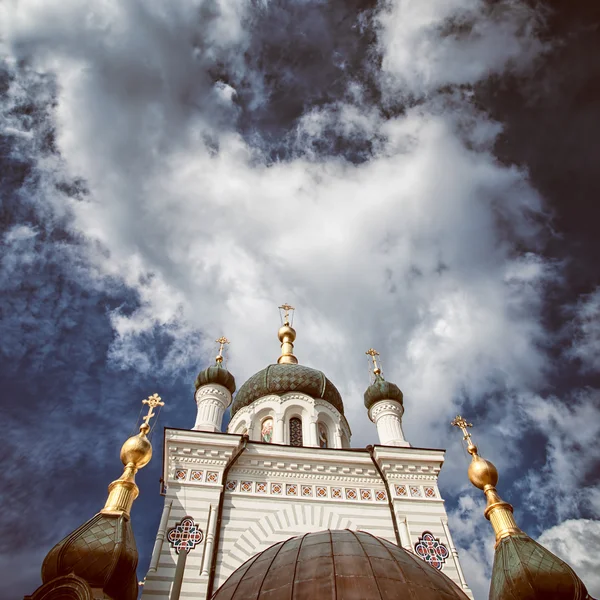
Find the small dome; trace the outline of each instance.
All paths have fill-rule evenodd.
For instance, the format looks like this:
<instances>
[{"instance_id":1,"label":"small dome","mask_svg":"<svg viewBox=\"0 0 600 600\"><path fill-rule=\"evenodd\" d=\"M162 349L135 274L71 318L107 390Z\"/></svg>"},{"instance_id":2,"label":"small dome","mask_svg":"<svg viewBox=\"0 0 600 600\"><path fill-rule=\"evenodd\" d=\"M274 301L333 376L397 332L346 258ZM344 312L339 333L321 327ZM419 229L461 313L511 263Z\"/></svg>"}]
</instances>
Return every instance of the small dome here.
<instances>
[{"instance_id":1,"label":"small dome","mask_svg":"<svg viewBox=\"0 0 600 600\"><path fill-rule=\"evenodd\" d=\"M379 374L376 374L374 383L369 386L364 394L364 403L366 408L369 409L377 402L381 400L394 400L403 405L403 394L397 385L387 381Z\"/></svg>"},{"instance_id":2,"label":"small dome","mask_svg":"<svg viewBox=\"0 0 600 600\"><path fill-rule=\"evenodd\" d=\"M315 398L320 398L330 403L342 414L344 413L343 403L338 390L325 376L321 371L297 364L274 364L253 375L242 385L235 398L231 410L232 417L239 410L249 405L256 400L271 393L279 395L295 391L303 393Z\"/></svg>"},{"instance_id":3,"label":"small dome","mask_svg":"<svg viewBox=\"0 0 600 600\"><path fill-rule=\"evenodd\" d=\"M268 600L313 599L348 600L352 599L371 600L464 600L468 597L446 576L411 553L389 542L365 532L355 532L347 530L329 530L298 536L276 544L253 557L237 569L216 592L212 600Z\"/></svg>"},{"instance_id":4,"label":"small dome","mask_svg":"<svg viewBox=\"0 0 600 600\"><path fill-rule=\"evenodd\" d=\"M496 549L492 574L489 600L513 600L517 598L524 600L587 600L589 596L584 584L568 565L545 548L525 534L502 538Z\"/></svg>"},{"instance_id":5,"label":"small dome","mask_svg":"<svg viewBox=\"0 0 600 600\"><path fill-rule=\"evenodd\" d=\"M209 367L198 374L195 383L195 387L196 391L200 387L212 384L218 384L223 386L229 390L232 395L236 389L236 385L234 377L228 371L228 370L219 363Z\"/></svg>"},{"instance_id":6,"label":"small dome","mask_svg":"<svg viewBox=\"0 0 600 600\"><path fill-rule=\"evenodd\" d=\"M42 567L42 582L46 584L58 578L73 574L87 582L91 588L99 588L115 600L136 600L138 593L136 571L138 555L130 520L126 515L98 513L51 549L44 561Z\"/></svg>"}]
</instances>

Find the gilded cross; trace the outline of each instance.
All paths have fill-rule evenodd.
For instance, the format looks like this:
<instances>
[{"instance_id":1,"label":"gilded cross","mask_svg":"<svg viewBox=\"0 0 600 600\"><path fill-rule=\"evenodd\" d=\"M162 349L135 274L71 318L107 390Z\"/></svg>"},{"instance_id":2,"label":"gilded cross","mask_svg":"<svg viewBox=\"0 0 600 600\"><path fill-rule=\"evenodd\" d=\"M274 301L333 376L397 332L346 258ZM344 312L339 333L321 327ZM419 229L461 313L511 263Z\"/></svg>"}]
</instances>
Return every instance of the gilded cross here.
<instances>
[{"instance_id":1,"label":"gilded cross","mask_svg":"<svg viewBox=\"0 0 600 600\"><path fill-rule=\"evenodd\" d=\"M382 372L381 371L377 363L377 359L375 358L380 355L379 354L375 349L371 348L369 350L365 352L365 354L370 356L372 360L373 364L373 370L375 374L379 374Z\"/></svg>"},{"instance_id":2,"label":"gilded cross","mask_svg":"<svg viewBox=\"0 0 600 600\"><path fill-rule=\"evenodd\" d=\"M215 341L220 344L220 346L218 354L216 358L216 361L220 363L223 359L223 352L224 346L225 344L229 344L230 342L226 337L222 336L216 340Z\"/></svg>"},{"instance_id":3,"label":"gilded cross","mask_svg":"<svg viewBox=\"0 0 600 600\"><path fill-rule=\"evenodd\" d=\"M143 404L147 404L149 407L148 414L143 417L144 424L149 427L149 422L152 417L155 416L154 409L158 406L164 406L164 402L162 402L161 398L155 393L148 398L143 400Z\"/></svg>"},{"instance_id":4,"label":"gilded cross","mask_svg":"<svg viewBox=\"0 0 600 600\"><path fill-rule=\"evenodd\" d=\"M457 416L451 423L451 425L457 427L461 429L464 435L463 439L468 441L472 445L471 435L467 428L473 427L473 424L466 421L461 415L457 415Z\"/></svg>"},{"instance_id":5,"label":"gilded cross","mask_svg":"<svg viewBox=\"0 0 600 600\"><path fill-rule=\"evenodd\" d=\"M284 310L284 323L285 325L289 325L289 312L294 310L296 309L292 306L286 303L285 303L279 307L280 310Z\"/></svg>"}]
</instances>

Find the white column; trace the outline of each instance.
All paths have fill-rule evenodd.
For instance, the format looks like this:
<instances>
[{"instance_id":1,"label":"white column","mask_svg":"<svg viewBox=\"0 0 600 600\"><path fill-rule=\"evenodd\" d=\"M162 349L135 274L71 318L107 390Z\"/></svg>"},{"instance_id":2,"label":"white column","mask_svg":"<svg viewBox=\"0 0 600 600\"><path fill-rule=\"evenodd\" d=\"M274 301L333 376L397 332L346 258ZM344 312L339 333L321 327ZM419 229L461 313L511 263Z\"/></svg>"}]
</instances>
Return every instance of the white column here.
<instances>
[{"instance_id":1,"label":"white column","mask_svg":"<svg viewBox=\"0 0 600 600\"><path fill-rule=\"evenodd\" d=\"M319 447L318 438L317 426L318 418L316 415L312 415L307 419L308 423L308 437L302 436L308 440L308 446L313 447Z\"/></svg>"},{"instance_id":2,"label":"white column","mask_svg":"<svg viewBox=\"0 0 600 600\"><path fill-rule=\"evenodd\" d=\"M283 414L276 414L274 421L274 429L273 442L279 444L285 444L285 434L284 427L285 423Z\"/></svg>"},{"instance_id":3,"label":"white column","mask_svg":"<svg viewBox=\"0 0 600 600\"><path fill-rule=\"evenodd\" d=\"M196 392L195 397L197 405L197 417L193 430L204 431L217 432L221 431L224 412L228 408L232 401L232 396L228 389L218 384L209 384L211 385L201 386Z\"/></svg>"},{"instance_id":4,"label":"white column","mask_svg":"<svg viewBox=\"0 0 600 600\"><path fill-rule=\"evenodd\" d=\"M343 448L342 435L341 427L338 424L335 428L333 442L333 447L336 448Z\"/></svg>"},{"instance_id":5,"label":"white column","mask_svg":"<svg viewBox=\"0 0 600 600\"><path fill-rule=\"evenodd\" d=\"M404 410L402 405L398 402L394 400L381 400L373 404L369 410L369 417L376 425L381 445L410 447L410 444L405 440L402 428L402 417Z\"/></svg>"},{"instance_id":6,"label":"white column","mask_svg":"<svg viewBox=\"0 0 600 600\"><path fill-rule=\"evenodd\" d=\"M448 525L448 521L447 518L441 517L441 521L453 558L454 562L462 587L466 589L468 586L458 558L458 553L456 548L454 545Z\"/></svg>"},{"instance_id":7,"label":"white column","mask_svg":"<svg viewBox=\"0 0 600 600\"><path fill-rule=\"evenodd\" d=\"M157 571L158 564L163 543L165 538L168 521L170 514L173 501L172 499L164 501L165 503L162 514L157 535L152 554L148 572L153 572Z\"/></svg>"}]
</instances>

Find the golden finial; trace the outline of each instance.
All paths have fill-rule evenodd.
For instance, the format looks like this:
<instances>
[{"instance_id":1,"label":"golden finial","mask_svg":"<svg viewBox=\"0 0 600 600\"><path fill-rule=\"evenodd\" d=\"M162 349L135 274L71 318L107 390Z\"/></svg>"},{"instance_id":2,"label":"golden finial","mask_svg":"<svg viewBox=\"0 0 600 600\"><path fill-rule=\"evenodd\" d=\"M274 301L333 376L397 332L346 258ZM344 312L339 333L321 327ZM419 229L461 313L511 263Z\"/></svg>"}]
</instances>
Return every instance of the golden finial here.
<instances>
[{"instance_id":1,"label":"golden finial","mask_svg":"<svg viewBox=\"0 0 600 600\"><path fill-rule=\"evenodd\" d=\"M496 544L505 537L522 533L517 525L513 515L513 507L508 503L502 500L495 487L498 481L498 472L493 463L484 459L478 455L478 448L473 442L468 428L473 427L472 423L467 422L460 414L450 424L459 428L463 431L463 439L468 442L467 449L472 458L468 471L469 479L474 486L484 491L487 499L487 504L484 514L491 523L496 535Z\"/></svg>"},{"instance_id":2,"label":"golden finial","mask_svg":"<svg viewBox=\"0 0 600 600\"><path fill-rule=\"evenodd\" d=\"M370 356L372 360L373 364L373 372L376 376L381 374L381 370L377 363L377 361L376 357L379 356L379 352L372 348L369 349L369 350L365 352L365 354Z\"/></svg>"},{"instance_id":3,"label":"golden finial","mask_svg":"<svg viewBox=\"0 0 600 600\"><path fill-rule=\"evenodd\" d=\"M143 418L139 434L131 437L123 444L120 454L121 460L125 468L120 478L109 485L109 494L105 505L101 512L106 513L129 514L133 503L140 491L135 483L135 473L148 464L152 456L152 447L146 435L150 430L150 419L155 416L154 408L165 406L162 400L156 393L141 402L148 405L148 412Z\"/></svg>"},{"instance_id":4,"label":"golden finial","mask_svg":"<svg viewBox=\"0 0 600 600\"><path fill-rule=\"evenodd\" d=\"M281 364L296 364L299 362L293 353L293 343L296 337L296 332L290 324L289 317L290 311L296 310L290 304L285 303L279 307L279 309L285 311L283 318L283 325L278 332L278 337L281 343L281 356L279 357L277 362Z\"/></svg>"},{"instance_id":5,"label":"golden finial","mask_svg":"<svg viewBox=\"0 0 600 600\"><path fill-rule=\"evenodd\" d=\"M218 355L216 356L216 360L217 364L221 364L223 361L223 354L224 346L225 344L229 344L230 342L226 337L222 336L216 340L215 341L220 344Z\"/></svg>"}]
</instances>

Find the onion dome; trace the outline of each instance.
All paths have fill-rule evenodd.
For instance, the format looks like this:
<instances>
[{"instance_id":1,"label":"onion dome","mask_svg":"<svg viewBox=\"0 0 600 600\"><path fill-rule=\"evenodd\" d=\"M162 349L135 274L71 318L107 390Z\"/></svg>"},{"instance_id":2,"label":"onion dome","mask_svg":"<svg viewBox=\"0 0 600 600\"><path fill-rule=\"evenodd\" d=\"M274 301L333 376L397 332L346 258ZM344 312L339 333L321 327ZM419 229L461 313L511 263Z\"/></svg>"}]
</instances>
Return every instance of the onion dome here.
<instances>
[{"instance_id":1,"label":"onion dome","mask_svg":"<svg viewBox=\"0 0 600 600\"><path fill-rule=\"evenodd\" d=\"M393 400L398 402L403 406L403 393L396 384L386 381L381 374L375 374L375 380L367 389L364 394L364 403L366 408L369 409L377 402L381 400Z\"/></svg>"},{"instance_id":2,"label":"onion dome","mask_svg":"<svg viewBox=\"0 0 600 600\"><path fill-rule=\"evenodd\" d=\"M140 491L135 482L135 474L152 459L152 447L147 437L150 430L149 420L155 415L154 408L165 405L158 395L154 394L142 402L150 407L148 413L143 419L139 434L129 437L121 448L120 457L124 467L122 475L108 486L109 493L104 508L52 548L44 560L42 567L42 585L30 598L37 600L52 600L66 597L81 600L92 599L92 590L102 590L105 595L113 600L137 600L138 588L136 573L138 554L130 520L130 510Z\"/></svg>"},{"instance_id":3,"label":"onion dome","mask_svg":"<svg viewBox=\"0 0 600 600\"><path fill-rule=\"evenodd\" d=\"M373 365L374 382L368 387L364 394L364 404L368 411L376 402L383 400L393 400L398 402L403 406L403 395L398 386L390 382L385 381L381 373L381 369L377 363L377 358L380 354L375 349L371 348L364 353L371 357Z\"/></svg>"},{"instance_id":4,"label":"onion dome","mask_svg":"<svg viewBox=\"0 0 600 600\"><path fill-rule=\"evenodd\" d=\"M235 380L232 374L218 361L217 364L213 365L202 371L198 375L195 382L195 387L196 391L200 387L212 384L218 384L229 390L232 395L235 392L236 388Z\"/></svg>"},{"instance_id":5,"label":"onion dome","mask_svg":"<svg viewBox=\"0 0 600 600\"><path fill-rule=\"evenodd\" d=\"M413 600L464 600L468 597L445 575L411 553L387 541L365 532L357 532L346 530L329 530L306 534L277 543L253 557L233 572L215 594L212 600L252 600L327 599L396 600L403 597Z\"/></svg>"},{"instance_id":6,"label":"onion dome","mask_svg":"<svg viewBox=\"0 0 600 600\"><path fill-rule=\"evenodd\" d=\"M277 333L281 346L281 354L276 364L272 364L252 376L242 385L233 402L231 409L232 417L240 410L260 398L272 394L281 395L291 392L298 392L303 393L313 398L319 398L328 402L344 415L343 403L339 392L332 382L327 379L321 371L300 365L294 353L294 342L296 338L296 332L290 324L289 313L295 309L288 304L284 304L278 308L284 311L283 324Z\"/></svg>"},{"instance_id":7,"label":"onion dome","mask_svg":"<svg viewBox=\"0 0 600 600\"><path fill-rule=\"evenodd\" d=\"M138 593L136 571L138 560L138 555L129 516L125 514L110 514L98 513L56 545L45 558L42 567L42 580L44 584L72 573L84 580L92 588L98 588L115 600L136 600Z\"/></svg>"},{"instance_id":8,"label":"onion dome","mask_svg":"<svg viewBox=\"0 0 600 600\"><path fill-rule=\"evenodd\" d=\"M486 494L487 504L484 514L490 521L496 536L496 546L489 600L586 600L590 598L583 583L569 565L532 539L519 528L513 516L513 507L502 499L497 492L498 472L494 464L478 455L478 447L473 443L468 428L473 426L459 415L451 423L461 429L468 444L466 449L473 459L467 472L471 483Z\"/></svg>"},{"instance_id":9,"label":"onion dome","mask_svg":"<svg viewBox=\"0 0 600 600\"><path fill-rule=\"evenodd\" d=\"M196 378L195 385L196 390L201 387L206 385L215 384L221 385L229 390L232 395L236 389L235 378L227 370L223 365L223 352L225 344L230 344L229 340L223 336L215 341L220 345L218 354L215 359L215 364L200 372Z\"/></svg>"},{"instance_id":10,"label":"onion dome","mask_svg":"<svg viewBox=\"0 0 600 600\"><path fill-rule=\"evenodd\" d=\"M238 411L261 397L272 394L280 395L290 392L299 392L315 398L319 398L328 402L342 414L344 413L343 403L339 392L334 385L321 371L301 365L292 363L282 363L270 365L252 376L241 386L233 402L231 410L232 417Z\"/></svg>"},{"instance_id":11,"label":"onion dome","mask_svg":"<svg viewBox=\"0 0 600 600\"><path fill-rule=\"evenodd\" d=\"M523 533L505 537L500 540L496 548L489 598L491 600L555 600L587 600L589 596L585 586L570 566L528 536Z\"/></svg>"}]
</instances>

